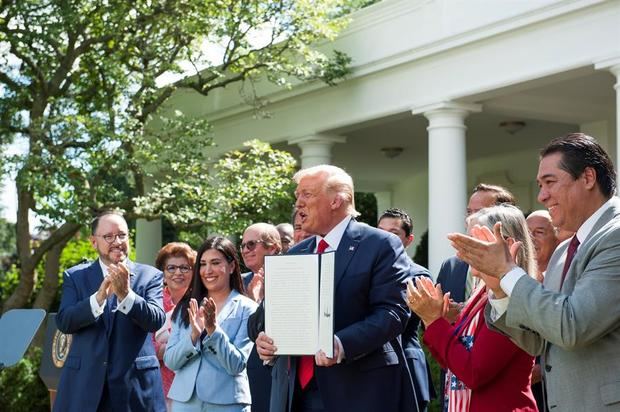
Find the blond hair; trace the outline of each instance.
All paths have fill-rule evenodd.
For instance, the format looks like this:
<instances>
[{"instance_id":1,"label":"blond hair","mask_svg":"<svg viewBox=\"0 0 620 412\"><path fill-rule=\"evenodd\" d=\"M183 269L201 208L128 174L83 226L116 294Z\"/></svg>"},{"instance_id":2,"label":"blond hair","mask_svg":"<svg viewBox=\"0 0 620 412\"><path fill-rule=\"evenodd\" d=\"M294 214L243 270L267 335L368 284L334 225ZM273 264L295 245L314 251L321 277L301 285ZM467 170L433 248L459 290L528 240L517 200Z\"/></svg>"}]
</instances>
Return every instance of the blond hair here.
<instances>
[{"instance_id":1,"label":"blond hair","mask_svg":"<svg viewBox=\"0 0 620 412\"><path fill-rule=\"evenodd\" d=\"M516 259L516 263L527 272L530 276L535 278L537 273L537 266L534 251L533 243L530 236L525 217L522 212L518 207L507 204L500 205L484 208L468 217L467 222L468 225L475 223L493 230L495 223L501 222L503 236L512 238L522 244L517 253Z\"/></svg>"},{"instance_id":2,"label":"blond hair","mask_svg":"<svg viewBox=\"0 0 620 412\"><path fill-rule=\"evenodd\" d=\"M357 218L360 214L355 208L353 178L341 168L331 165L320 165L300 170L293 176L293 180L298 184L304 177L314 177L323 175L326 177L325 190L330 193L333 193L340 197L347 206L347 214Z\"/></svg>"}]
</instances>

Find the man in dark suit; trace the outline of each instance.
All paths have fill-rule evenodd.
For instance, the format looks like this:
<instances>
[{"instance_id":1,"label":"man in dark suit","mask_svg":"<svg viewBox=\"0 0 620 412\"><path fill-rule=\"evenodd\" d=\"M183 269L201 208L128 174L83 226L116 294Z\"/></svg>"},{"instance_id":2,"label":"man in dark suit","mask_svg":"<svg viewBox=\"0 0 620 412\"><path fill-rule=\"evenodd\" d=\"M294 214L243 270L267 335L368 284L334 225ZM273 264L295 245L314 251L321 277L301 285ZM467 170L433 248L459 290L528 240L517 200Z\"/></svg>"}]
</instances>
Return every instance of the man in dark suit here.
<instances>
[{"instance_id":1,"label":"man in dark suit","mask_svg":"<svg viewBox=\"0 0 620 412\"><path fill-rule=\"evenodd\" d=\"M99 254L98 261L78 265L67 270L64 275L62 300L56 320L58 329L64 333L72 334L73 341L62 372L54 407L54 411L166 411L159 367L151 335L164 324L165 316L162 304L162 273L153 267L132 262L128 260L129 246L127 224L122 215L115 212L106 212L92 220L90 241Z\"/></svg>"},{"instance_id":2,"label":"man in dark suit","mask_svg":"<svg viewBox=\"0 0 620 412\"><path fill-rule=\"evenodd\" d=\"M436 395L432 383L430 371L425 355L418 338L418 330L421 319L413 312L402 335L402 343L410 371L413 381L419 411L426 411L428 404ZM406 249L414 240L413 225L411 217L403 210L396 208L392 208L383 212L379 219L377 227L382 230L395 234L401 241ZM417 264L409 259L410 268L409 279L413 279L419 276L425 276L430 278L430 273L427 268Z\"/></svg>"},{"instance_id":3,"label":"man in dark suit","mask_svg":"<svg viewBox=\"0 0 620 412\"><path fill-rule=\"evenodd\" d=\"M358 215L354 206L352 178L345 172L334 166L322 165L299 171L294 178L298 185L296 191L296 205L304 231L317 234L294 246L289 253L317 253L335 251L334 307L334 358L329 358L320 350L315 356L301 357L277 356L277 344L262 331L255 342L262 360L277 363L273 370L271 410L281 412L288 410L303 411L413 411L417 409L413 387L402 348L398 338L403 331L409 316L402 297L403 284L409 273L409 262L401 242L394 236L355 221L353 217Z\"/></svg>"},{"instance_id":4,"label":"man in dark suit","mask_svg":"<svg viewBox=\"0 0 620 412\"><path fill-rule=\"evenodd\" d=\"M468 275L469 267L466 263L454 256L452 256L442 263L438 277L437 282L441 284L444 293L450 292L450 297L454 302L459 303L465 302L473 291L474 287L472 284L475 278ZM513 194L506 189L500 186L481 183L474 188L467 206L467 216L477 212L484 208L504 203L515 205L516 200Z\"/></svg>"}]
</instances>

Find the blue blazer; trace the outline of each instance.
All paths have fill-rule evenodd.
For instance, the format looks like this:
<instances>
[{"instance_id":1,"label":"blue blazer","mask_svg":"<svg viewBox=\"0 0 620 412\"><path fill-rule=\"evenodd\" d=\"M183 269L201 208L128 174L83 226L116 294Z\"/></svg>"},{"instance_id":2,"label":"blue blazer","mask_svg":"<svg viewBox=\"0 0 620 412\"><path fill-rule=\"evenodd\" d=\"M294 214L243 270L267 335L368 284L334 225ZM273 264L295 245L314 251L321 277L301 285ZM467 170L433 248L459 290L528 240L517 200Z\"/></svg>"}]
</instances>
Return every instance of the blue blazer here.
<instances>
[{"instance_id":1,"label":"blue blazer","mask_svg":"<svg viewBox=\"0 0 620 412\"><path fill-rule=\"evenodd\" d=\"M441 284L443 293L451 292L451 298L455 301L460 303L465 301L465 289L467 273L469 268L468 264L454 256L453 256L443 262L436 282Z\"/></svg>"},{"instance_id":2,"label":"blue blazer","mask_svg":"<svg viewBox=\"0 0 620 412\"><path fill-rule=\"evenodd\" d=\"M224 306L217 315L217 328L211 336L207 336L195 346L191 343L190 326L182 324L180 314L173 323L172 332L165 351L164 360L165 365L176 373L167 397L183 403L189 401L195 390L200 401L216 404L251 404L251 399L246 367L248 357L253 345L247 334L247 319L255 311L257 303L233 290Z\"/></svg>"},{"instance_id":3,"label":"blue blazer","mask_svg":"<svg viewBox=\"0 0 620 412\"><path fill-rule=\"evenodd\" d=\"M150 266L129 262L131 289L137 294L134 304L127 316L120 311L110 312L110 305L106 305L104 313L95 319L90 308L90 296L97 291L103 279L100 263L96 261L69 268L64 274L62 299L56 321L59 330L74 337L61 375L57 395L54 405L54 411L96 411L106 382L111 395L107 398L113 411L166 411L158 362L152 341L151 333L156 331L164 324L165 314L162 305L162 272Z\"/></svg>"},{"instance_id":4,"label":"blue blazer","mask_svg":"<svg viewBox=\"0 0 620 412\"><path fill-rule=\"evenodd\" d=\"M412 377L419 410L424 410L431 399L435 397L435 391L432 382L430 368L428 364L423 350L418 338L418 331L420 323L420 318L413 312L402 335L402 343L407 361ZM424 276L430 278L430 272L424 267L415 263L410 260L410 265L409 278L413 280L415 277Z\"/></svg>"},{"instance_id":5,"label":"blue blazer","mask_svg":"<svg viewBox=\"0 0 620 412\"><path fill-rule=\"evenodd\" d=\"M409 260L399 239L391 234L351 220L336 251L335 263L334 330L343 345L346 358L342 363L329 367L315 367L315 377L326 411L378 411L387 412L404 411L411 412L417 410L412 382L399 338L409 317L409 312L402 297L405 281L409 273ZM280 356L272 371L271 411L281 412L291 408L296 375L297 357ZM292 247L288 254L305 254L314 252L316 240L314 236Z\"/></svg>"}]
</instances>

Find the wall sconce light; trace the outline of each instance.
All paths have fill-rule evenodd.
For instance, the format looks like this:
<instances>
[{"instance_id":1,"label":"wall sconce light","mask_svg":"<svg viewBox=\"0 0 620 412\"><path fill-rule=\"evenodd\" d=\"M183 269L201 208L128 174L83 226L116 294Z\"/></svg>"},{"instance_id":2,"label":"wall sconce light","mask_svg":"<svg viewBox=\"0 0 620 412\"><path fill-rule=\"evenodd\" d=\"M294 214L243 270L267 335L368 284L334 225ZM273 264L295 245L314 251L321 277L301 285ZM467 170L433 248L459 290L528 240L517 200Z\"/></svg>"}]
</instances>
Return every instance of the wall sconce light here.
<instances>
[{"instance_id":1,"label":"wall sconce light","mask_svg":"<svg viewBox=\"0 0 620 412\"><path fill-rule=\"evenodd\" d=\"M512 135L518 132L523 129L526 125L527 124L523 121L502 121L498 126L508 133Z\"/></svg>"},{"instance_id":2,"label":"wall sconce light","mask_svg":"<svg viewBox=\"0 0 620 412\"><path fill-rule=\"evenodd\" d=\"M402 147L384 147L380 149L384 156L390 159L394 158L398 156L403 152L404 148Z\"/></svg>"}]
</instances>

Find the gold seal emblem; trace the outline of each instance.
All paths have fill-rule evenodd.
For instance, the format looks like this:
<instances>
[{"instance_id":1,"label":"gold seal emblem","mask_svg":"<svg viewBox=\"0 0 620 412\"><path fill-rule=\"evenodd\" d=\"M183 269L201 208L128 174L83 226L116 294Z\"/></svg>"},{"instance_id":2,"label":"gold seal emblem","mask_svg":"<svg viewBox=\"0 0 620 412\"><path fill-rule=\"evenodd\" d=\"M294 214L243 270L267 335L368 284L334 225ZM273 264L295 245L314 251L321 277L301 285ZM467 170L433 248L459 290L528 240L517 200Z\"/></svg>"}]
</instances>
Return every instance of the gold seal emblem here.
<instances>
[{"instance_id":1,"label":"gold seal emblem","mask_svg":"<svg viewBox=\"0 0 620 412\"><path fill-rule=\"evenodd\" d=\"M61 331L57 330L54 335L52 346L52 360L54 364L57 368L62 368L64 365L67 356L69 352L72 340L72 335L62 333Z\"/></svg>"}]
</instances>

